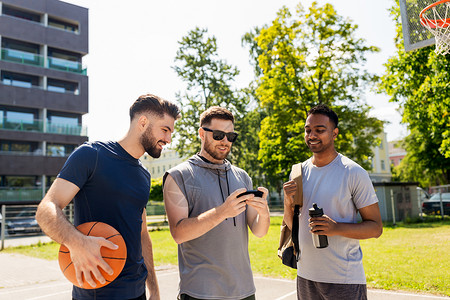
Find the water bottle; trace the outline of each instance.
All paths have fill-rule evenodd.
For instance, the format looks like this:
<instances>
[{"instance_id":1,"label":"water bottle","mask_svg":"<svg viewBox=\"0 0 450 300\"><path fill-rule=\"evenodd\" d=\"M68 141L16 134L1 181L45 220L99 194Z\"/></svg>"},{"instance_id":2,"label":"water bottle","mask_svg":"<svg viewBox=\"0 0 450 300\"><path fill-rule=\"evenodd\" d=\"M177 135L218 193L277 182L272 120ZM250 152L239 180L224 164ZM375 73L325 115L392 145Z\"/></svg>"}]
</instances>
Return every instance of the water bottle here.
<instances>
[{"instance_id":1,"label":"water bottle","mask_svg":"<svg viewBox=\"0 0 450 300\"><path fill-rule=\"evenodd\" d=\"M313 243L316 248L326 248L328 245L328 240L326 235L322 235L312 234ZM313 203L313 207L309 209L309 216L312 217L319 217L323 216L323 209L318 207L316 203Z\"/></svg>"}]
</instances>

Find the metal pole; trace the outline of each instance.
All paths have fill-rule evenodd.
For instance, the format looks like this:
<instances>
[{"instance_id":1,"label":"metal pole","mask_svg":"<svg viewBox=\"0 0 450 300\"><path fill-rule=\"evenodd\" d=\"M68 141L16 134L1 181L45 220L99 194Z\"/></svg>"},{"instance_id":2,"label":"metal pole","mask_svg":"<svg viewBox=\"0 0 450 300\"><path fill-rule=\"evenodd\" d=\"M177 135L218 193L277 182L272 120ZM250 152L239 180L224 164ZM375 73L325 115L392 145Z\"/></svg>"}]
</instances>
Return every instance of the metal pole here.
<instances>
[{"instance_id":1,"label":"metal pole","mask_svg":"<svg viewBox=\"0 0 450 300\"><path fill-rule=\"evenodd\" d=\"M2 221L1 226L0 232L1 238L1 248L0 250L3 250L4 248L5 231L6 215L6 209L5 205L2 205L1 208Z\"/></svg>"},{"instance_id":2,"label":"metal pole","mask_svg":"<svg viewBox=\"0 0 450 300\"><path fill-rule=\"evenodd\" d=\"M394 193L392 187L390 191L391 199L392 214L393 218L393 224L395 227L396 223L395 209L394 202Z\"/></svg>"}]
</instances>

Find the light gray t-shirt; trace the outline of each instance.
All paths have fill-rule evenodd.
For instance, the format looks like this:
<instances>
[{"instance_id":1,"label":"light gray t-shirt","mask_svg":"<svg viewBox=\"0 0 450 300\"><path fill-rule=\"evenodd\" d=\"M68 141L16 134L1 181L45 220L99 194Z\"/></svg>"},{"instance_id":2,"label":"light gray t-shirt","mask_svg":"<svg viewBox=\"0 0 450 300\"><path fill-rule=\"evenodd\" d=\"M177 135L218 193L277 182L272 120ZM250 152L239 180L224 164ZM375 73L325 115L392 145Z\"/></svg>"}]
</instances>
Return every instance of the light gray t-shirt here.
<instances>
[{"instance_id":1,"label":"light gray t-shirt","mask_svg":"<svg viewBox=\"0 0 450 300\"><path fill-rule=\"evenodd\" d=\"M315 203L323 209L324 213L337 222L358 223L358 209L371 205L378 202L372 183L367 172L359 165L343 155L339 154L332 162L323 167L317 167L313 165L310 158L302 164L303 178L303 206L299 219L299 240L301 256L298 265L298 275L303 278L318 282L345 284L365 284L366 280L362 263L362 252L358 240L339 236L328 236L328 247L320 249L314 247L312 238L308 224L309 215L308 211Z\"/></svg>"},{"instance_id":2,"label":"light gray t-shirt","mask_svg":"<svg viewBox=\"0 0 450 300\"><path fill-rule=\"evenodd\" d=\"M203 235L195 239L187 241L178 245L178 256L180 279L180 294L186 294L192 297L202 299L242 299L254 294L255 290L248 249L248 230L246 213L244 212L233 218L228 218ZM189 217L196 217L204 212L221 205L229 194L240 188L252 189L252 180L245 171L232 165L227 161L223 164L213 164L204 161L196 154L187 161L169 170L166 174L170 174L188 201Z\"/></svg>"}]
</instances>

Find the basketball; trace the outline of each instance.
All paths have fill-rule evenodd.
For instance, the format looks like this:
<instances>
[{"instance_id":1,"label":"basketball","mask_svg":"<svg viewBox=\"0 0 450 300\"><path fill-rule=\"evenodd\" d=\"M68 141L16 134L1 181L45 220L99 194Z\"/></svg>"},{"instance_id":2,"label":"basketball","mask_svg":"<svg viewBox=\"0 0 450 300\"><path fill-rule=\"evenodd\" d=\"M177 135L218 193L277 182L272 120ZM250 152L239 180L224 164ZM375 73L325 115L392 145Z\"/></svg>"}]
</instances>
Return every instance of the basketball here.
<instances>
[{"instance_id":1,"label":"basketball","mask_svg":"<svg viewBox=\"0 0 450 300\"><path fill-rule=\"evenodd\" d=\"M125 242L123 238L119 232L111 226L105 223L99 222L88 222L77 226L77 229L85 235L90 236L103 237L117 245L119 248L115 250L110 249L105 247L101 247L101 254L104 259L115 272L111 275L107 274L103 269L99 267L99 270L105 279L105 283L103 284L96 280L96 279L92 273L91 275L97 286L94 288L85 281L83 275L83 284L81 287L76 279L75 269L71 260L70 253L67 247L63 245L60 246L58 257L60 268L66 278L74 284L74 285L84 289L96 289L107 285L113 281L121 272L125 264L127 255L127 250Z\"/></svg>"}]
</instances>

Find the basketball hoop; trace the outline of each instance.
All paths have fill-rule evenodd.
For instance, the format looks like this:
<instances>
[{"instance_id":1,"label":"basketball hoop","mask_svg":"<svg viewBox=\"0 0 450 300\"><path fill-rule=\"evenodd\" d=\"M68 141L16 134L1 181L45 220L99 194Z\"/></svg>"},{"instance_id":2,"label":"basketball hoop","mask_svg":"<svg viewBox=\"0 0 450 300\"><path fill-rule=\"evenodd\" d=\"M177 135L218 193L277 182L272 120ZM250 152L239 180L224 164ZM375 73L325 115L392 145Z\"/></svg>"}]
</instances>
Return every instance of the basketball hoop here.
<instances>
[{"instance_id":1,"label":"basketball hoop","mask_svg":"<svg viewBox=\"0 0 450 300\"><path fill-rule=\"evenodd\" d=\"M445 55L450 53L450 0L442 0L434 3L428 6L421 11L419 15L420 21L422 25L426 28L435 36L436 46L435 53Z\"/></svg>"}]
</instances>

